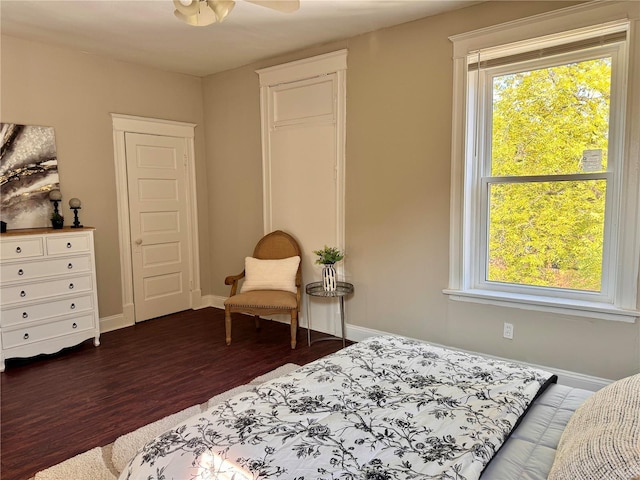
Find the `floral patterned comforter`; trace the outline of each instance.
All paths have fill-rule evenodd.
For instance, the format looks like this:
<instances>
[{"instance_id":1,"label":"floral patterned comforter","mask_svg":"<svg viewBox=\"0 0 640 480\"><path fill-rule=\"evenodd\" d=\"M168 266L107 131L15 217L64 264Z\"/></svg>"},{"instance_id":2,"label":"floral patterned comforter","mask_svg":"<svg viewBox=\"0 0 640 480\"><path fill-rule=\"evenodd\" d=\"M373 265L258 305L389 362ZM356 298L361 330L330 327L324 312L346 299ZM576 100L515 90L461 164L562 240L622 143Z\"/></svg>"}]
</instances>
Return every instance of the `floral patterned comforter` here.
<instances>
[{"instance_id":1,"label":"floral patterned comforter","mask_svg":"<svg viewBox=\"0 0 640 480\"><path fill-rule=\"evenodd\" d=\"M536 395L554 376L547 372L440 348L398 337L386 336L368 339L255 388L190 419L147 444L122 473L119 479L198 480L222 479L231 480L261 479L308 480L477 479Z\"/></svg>"}]
</instances>

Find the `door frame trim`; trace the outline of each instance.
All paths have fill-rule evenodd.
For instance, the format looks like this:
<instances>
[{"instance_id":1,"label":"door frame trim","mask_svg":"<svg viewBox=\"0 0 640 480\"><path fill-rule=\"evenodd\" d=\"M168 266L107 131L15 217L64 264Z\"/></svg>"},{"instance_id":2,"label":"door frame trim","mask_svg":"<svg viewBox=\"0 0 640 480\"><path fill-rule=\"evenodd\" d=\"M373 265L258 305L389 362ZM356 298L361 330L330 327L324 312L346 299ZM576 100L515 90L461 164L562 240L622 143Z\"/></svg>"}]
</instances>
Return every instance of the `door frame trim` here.
<instances>
[{"instance_id":1,"label":"door frame trim","mask_svg":"<svg viewBox=\"0 0 640 480\"><path fill-rule=\"evenodd\" d=\"M138 133L183 138L185 142L186 159L187 219L187 228L189 259L190 308L200 308L202 300L200 282L196 184L195 171L195 151L194 140L196 124L121 114L111 113L113 127L114 159L115 166L121 276L124 325L129 326L135 324L132 252L130 237L129 197L127 183L125 133Z\"/></svg>"}]
</instances>

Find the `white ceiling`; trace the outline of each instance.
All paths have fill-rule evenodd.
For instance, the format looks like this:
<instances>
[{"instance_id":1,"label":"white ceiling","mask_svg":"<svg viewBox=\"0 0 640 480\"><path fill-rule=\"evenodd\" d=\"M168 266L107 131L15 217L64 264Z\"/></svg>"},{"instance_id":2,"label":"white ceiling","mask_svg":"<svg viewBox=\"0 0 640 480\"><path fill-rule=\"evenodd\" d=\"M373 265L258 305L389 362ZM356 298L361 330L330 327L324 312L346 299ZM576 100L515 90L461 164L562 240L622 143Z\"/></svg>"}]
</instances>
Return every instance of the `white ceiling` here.
<instances>
[{"instance_id":1,"label":"white ceiling","mask_svg":"<svg viewBox=\"0 0 640 480\"><path fill-rule=\"evenodd\" d=\"M298 12L286 14L240 0L224 22L204 27L194 27L184 24L175 17L173 1L166 0L0 0L0 30L3 34L65 47L170 71L200 76L204 76L307 47L342 39L477 3L477 1L449 0L302 0Z\"/></svg>"}]
</instances>

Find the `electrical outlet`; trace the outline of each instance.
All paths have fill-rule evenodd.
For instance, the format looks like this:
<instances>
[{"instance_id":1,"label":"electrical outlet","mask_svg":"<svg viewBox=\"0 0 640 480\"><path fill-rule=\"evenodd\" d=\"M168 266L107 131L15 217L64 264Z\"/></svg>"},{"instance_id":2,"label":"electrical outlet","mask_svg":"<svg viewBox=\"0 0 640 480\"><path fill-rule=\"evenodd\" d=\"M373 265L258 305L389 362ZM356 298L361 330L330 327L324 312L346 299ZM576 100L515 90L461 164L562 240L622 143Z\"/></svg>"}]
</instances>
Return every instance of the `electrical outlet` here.
<instances>
[{"instance_id":1,"label":"electrical outlet","mask_svg":"<svg viewBox=\"0 0 640 480\"><path fill-rule=\"evenodd\" d=\"M505 322L504 325L503 333L503 337L509 339L513 339L514 329L514 328L513 324Z\"/></svg>"}]
</instances>

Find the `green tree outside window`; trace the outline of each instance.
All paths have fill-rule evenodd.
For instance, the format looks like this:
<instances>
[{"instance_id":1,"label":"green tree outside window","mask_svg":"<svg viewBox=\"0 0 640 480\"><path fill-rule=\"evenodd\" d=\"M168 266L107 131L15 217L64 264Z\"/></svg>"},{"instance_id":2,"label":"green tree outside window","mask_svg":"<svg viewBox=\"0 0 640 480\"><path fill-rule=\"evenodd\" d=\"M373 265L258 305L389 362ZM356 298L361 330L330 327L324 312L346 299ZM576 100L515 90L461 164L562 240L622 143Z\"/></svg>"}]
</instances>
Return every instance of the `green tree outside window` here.
<instances>
[{"instance_id":1,"label":"green tree outside window","mask_svg":"<svg viewBox=\"0 0 640 480\"><path fill-rule=\"evenodd\" d=\"M542 181L489 183L489 203L487 280L491 281L597 292L601 290L605 211L607 180L574 178L555 181L552 176L607 171L607 160L611 80L611 58L601 58L494 77L490 177L548 176ZM601 152L601 161L586 163L584 151Z\"/></svg>"}]
</instances>

